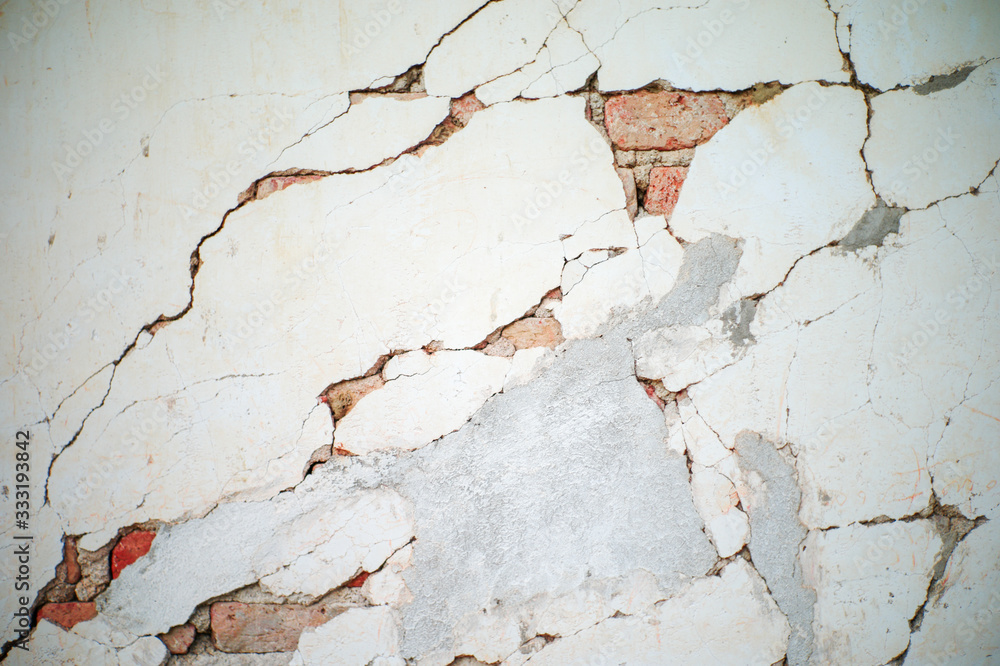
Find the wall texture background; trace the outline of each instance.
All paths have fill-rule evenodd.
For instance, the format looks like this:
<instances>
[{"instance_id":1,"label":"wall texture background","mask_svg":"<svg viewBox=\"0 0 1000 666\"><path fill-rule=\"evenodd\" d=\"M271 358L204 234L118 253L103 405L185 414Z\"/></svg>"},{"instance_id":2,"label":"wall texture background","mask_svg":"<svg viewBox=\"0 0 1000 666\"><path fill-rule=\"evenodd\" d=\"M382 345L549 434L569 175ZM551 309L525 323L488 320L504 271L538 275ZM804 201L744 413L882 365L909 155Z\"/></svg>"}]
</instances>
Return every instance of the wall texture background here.
<instances>
[{"instance_id":1,"label":"wall texture background","mask_svg":"<svg viewBox=\"0 0 1000 666\"><path fill-rule=\"evenodd\" d=\"M194 1L13 0L0 4L2 324L0 497L1 655L12 664L474 665L479 664L1000 664L1000 185L1000 4L992 0L523 0Z\"/></svg>"}]
</instances>

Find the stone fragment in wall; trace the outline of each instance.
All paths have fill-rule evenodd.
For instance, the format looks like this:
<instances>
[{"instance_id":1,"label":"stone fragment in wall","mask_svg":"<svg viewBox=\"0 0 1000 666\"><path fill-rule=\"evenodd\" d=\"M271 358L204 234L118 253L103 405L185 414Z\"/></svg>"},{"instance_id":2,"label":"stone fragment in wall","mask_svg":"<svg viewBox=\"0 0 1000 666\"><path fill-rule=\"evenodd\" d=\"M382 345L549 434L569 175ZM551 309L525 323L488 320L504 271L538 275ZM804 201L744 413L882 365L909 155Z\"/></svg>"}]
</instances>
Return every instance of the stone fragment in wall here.
<instances>
[{"instance_id":1,"label":"stone fragment in wall","mask_svg":"<svg viewBox=\"0 0 1000 666\"><path fill-rule=\"evenodd\" d=\"M188 653L187 652L194 640L196 634L196 630L194 624L183 624L172 628L167 632L158 636L167 648L170 653L175 655Z\"/></svg>"},{"instance_id":2,"label":"stone fragment in wall","mask_svg":"<svg viewBox=\"0 0 1000 666\"><path fill-rule=\"evenodd\" d=\"M113 547L113 541L95 551L88 551L84 549L78 549L78 560L81 566L81 579L76 586L76 596L82 601L91 601L107 586L111 579L110 570L110 554Z\"/></svg>"},{"instance_id":3,"label":"stone fragment in wall","mask_svg":"<svg viewBox=\"0 0 1000 666\"><path fill-rule=\"evenodd\" d=\"M721 309L740 299L767 292L780 282L798 258L844 236L875 200L860 153L867 134L865 96L853 89L806 83L792 87L765 104L745 110L697 150L670 221L671 230L681 238L692 243L714 232L742 240L743 252L736 278L723 296ZM823 159L813 158L821 151Z\"/></svg>"},{"instance_id":4,"label":"stone fragment in wall","mask_svg":"<svg viewBox=\"0 0 1000 666\"><path fill-rule=\"evenodd\" d=\"M494 394L501 389L510 365L510 360L470 350L441 351L434 354L418 351L393 357L382 370L387 385L359 400L355 408L338 423L334 436L334 447L362 456L377 449L416 449L460 427Z\"/></svg>"},{"instance_id":5,"label":"stone fragment in wall","mask_svg":"<svg viewBox=\"0 0 1000 666\"><path fill-rule=\"evenodd\" d=\"M451 117L458 125L463 127L468 124L476 112L483 110L486 106L479 100L474 93L470 93L451 101L450 110Z\"/></svg>"},{"instance_id":6,"label":"stone fragment in wall","mask_svg":"<svg viewBox=\"0 0 1000 666\"><path fill-rule=\"evenodd\" d=\"M647 212L654 214L662 214L669 218L675 207L684 181L687 176L688 168L684 167L657 166L650 169L649 184L646 191L643 205Z\"/></svg>"},{"instance_id":7,"label":"stone fragment in wall","mask_svg":"<svg viewBox=\"0 0 1000 666\"><path fill-rule=\"evenodd\" d=\"M944 77L958 69L1000 56L1000 46L994 37L1000 33L1000 7L987 0L950 0L945 11L935 11L935 6L920 2L893 4L889 8L855 0L831 0L830 7L837 17L837 32L841 49L853 64L860 82L881 90L924 83L932 77ZM922 48L913 48L914 43L920 43Z\"/></svg>"},{"instance_id":8,"label":"stone fragment in wall","mask_svg":"<svg viewBox=\"0 0 1000 666\"><path fill-rule=\"evenodd\" d=\"M609 135L615 147L623 150L673 150L691 148L708 140L728 122L723 103L717 95L702 95L671 92L640 92L615 96L606 101L604 122Z\"/></svg>"},{"instance_id":9,"label":"stone fragment in wall","mask_svg":"<svg viewBox=\"0 0 1000 666\"><path fill-rule=\"evenodd\" d=\"M247 604L235 602L216 602L211 606L211 630L213 646L224 652L236 653L292 652L296 649L303 630L324 624L345 611L347 607L322 604L312 606L265 604Z\"/></svg>"},{"instance_id":10,"label":"stone fragment in wall","mask_svg":"<svg viewBox=\"0 0 1000 666\"><path fill-rule=\"evenodd\" d=\"M696 579L679 594L642 613L612 617L584 630L551 643L531 657L530 663L542 666L584 662L596 656L613 664L708 663L724 665L769 664L780 661L784 654L789 635L788 623L769 595L765 584L745 560L737 558L723 569L720 576Z\"/></svg>"},{"instance_id":11,"label":"stone fragment in wall","mask_svg":"<svg viewBox=\"0 0 1000 666\"><path fill-rule=\"evenodd\" d=\"M876 192L890 205L916 209L947 197L963 194L978 186L992 171L1000 155L1000 58L975 67L964 81L953 88L922 95L915 89L894 90L872 98L871 136L864 146L864 155ZM1000 26L1000 11L994 8L995 20Z\"/></svg>"},{"instance_id":12,"label":"stone fragment in wall","mask_svg":"<svg viewBox=\"0 0 1000 666\"><path fill-rule=\"evenodd\" d=\"M912 666L929 663L988 663L997 656L996 647L1000 641L1000 624L996 621L1000 614L1000 566L996 555L1000 547L1000 523L992 520L974 528L957 546L952 553L942 577L929 591L929 596L919 628L911 635L904 665Z\"/></svg>"},{"instance_id":13,"label":"stone fragment in wall","mask_svg":"<svg viewBox=\"0 0 1000 666\"><path fill-rule=\"evenodd\" d=\"M910 639L910 620L924 602L942 544L932 521L919 520L911 522L898 521L871 525L856 524L826 531L811 531L806 539L801 557L806 583L817 592L813 629L815 637L813 658L816 663L849 663L861 666L878 666L894 659L906 649Z\"/></svg>"},{"instance_id":14,"label":"stone fragment in wall","mask_svg":"<svg viewBox=\"0 0 1000 666\"><path fill-rule=\"evenodd\" d=\"M528 317L514 322L503 329L502 335L513 343L516 350L538 347L556 348L564 339L561 334L561 326L556 318L544 318Z\"/></svg>"},{"instance_id":15,"label":"stone fragment in wall","mask_svg":"<svg viewBox=\"0 0 1000 666\"><path fill-rule=\"evenodd\" d=\"M633 0L611 5L601 0L584 0L572 7L566 16L570 26L578 31L601 64L597 79L601 91L635 90L659 79L678 89L699 91L744 90L762 81L777 81L788 84L817 80L846 83L850 80L837 44L834 16L822 0L775 0L765 3L744 2L740 0L713 0L694 7L662 4L651 0Z\"/></svg>"},{"instance_id":16,"label":"stone fragment in wall","mask_svg":"<svg viewBox=\"0 0 1000 666\"><path fill-rule=\"evenodd\" d=\"M405 662L399 655L399 618L396 612L385 606L349 609L321 626L303 632L296 652L289 664L293 666L354 666L360 664L371 664L375 666L405 666Z\"/></svg>"}]
</instances>

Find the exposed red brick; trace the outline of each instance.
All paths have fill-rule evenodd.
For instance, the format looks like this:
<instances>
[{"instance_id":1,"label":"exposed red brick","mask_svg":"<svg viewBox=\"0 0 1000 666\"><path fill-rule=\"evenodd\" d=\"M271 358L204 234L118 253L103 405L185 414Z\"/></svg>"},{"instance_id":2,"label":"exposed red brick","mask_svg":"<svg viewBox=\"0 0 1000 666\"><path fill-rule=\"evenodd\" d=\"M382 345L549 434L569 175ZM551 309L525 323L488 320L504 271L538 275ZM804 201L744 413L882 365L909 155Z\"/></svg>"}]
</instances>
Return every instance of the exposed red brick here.
<instances>
[{"instance_id":1,"label":"exposed red brick","mask_svg":"<svg viewBox=\"0 0 1000 666\"><path fill-rule=\"evenodd\" d=\"M345 584L345 587L353 588L362 587L365 582L370 575L370 572L363 572Z\"/></svg>"},{"instance_id":2,"label":"exposed red brick","mask_svg":"<svg viewBox=\"0 0 1000 666\"><path fill-rule=\"evenodd\" d=\"M139 558L147 554L156 535L153 531L132 531L123 537L113 549L111 557L111 573L112 579L116 579L124 568L132 564Z\"/></svg>"},{"instance_id":3,"label":"exposed red brick","mask_svg":"<svg viewBox=\"0 0 1000 666\"><path fill-rule=\"evenodd\" d=\"M460 98L452 100L451 105L451 115L460 126L465 126L475 113L485 108L485 105L476 97L474 93L470 93Z\"/></svg>"},{"instance_id":4,"label":"exposed red brick","mask_svg":"<svg viewBox=\"0 0 1000 666\"><path fill-rule=\"evenodd\" d=\"M195 627L191 624L183 624L172 628L167 632L158 636L165 645L170 653L175 655L186 654L194 640L196 632Z\"/></svg>"},{"instance_id":5,"label":"exposed red brick","mask_svg":"<svg viewBox=\"0 0 1000 666\"><path fill-rule=\"evenodd\" d=\"M75 538L67 537L64 543L64 561L66 568L66 582L70 584L75 584L80 581L82 574L80 565L78 559L78 553Z\"/></svg>"},{"instance_id":6,"label":"exposed red brick","mask_svg":"<svg viewBox=\"0 0 1000 666\"><path fill-rule=\"evenodd\" d=\"M649 182L644 201L644 207L650 214L664 214L670 216L678 200L682 185L687 175L688 167L666 167L658 166L651 169Z\"/></svg>"},{"instance_id":7,"label":"exposed red brick","mask_svg":"<svg viewBox=\"0 0 1000 666\"><path fill-rule=\"evenodd\" d=\"M715 94L693 94L670 92L641 92L617 96L605 102L605 124L610 137L616 146L624 150L673 150L693 147L707 140L726 124L728 120L722 100Z\"/></svg>"},{"instance_id":8,"label":"exposed red brick","mask_svg":"<svg viewBox=\"0 0 1000 666\"><path fill-rule=\"evenodd\" d=\"M68 630L78 623L92 619L97 616L95 602L68 602L66 603L51 603L43 605L39 610L37 616L39 621L46 619Z\"/></svg>"},{"instance_id":9,"label":"exposed red brick","mask_svg":"<svg viewBox=\"0 0 1000 666\"><path fill-rule=\"evenodd\" d=\"M261 181L258 185L256 196L257 200L263 199L296 183L302 183L314 181L324 177L320 175L298 175L294 176L277 176Z\"/></svg>"},{"instance_id":10,"label":"exposed red brick","mask_svg":"<svg viewBox=\"0 0 1000 666\"><path fill-rule=\"evenodd\" d=\"M529 317L514 322L503 329L503 336L512 342L516 350L537 347L545 347L554 348L565 339L561 334L561 326L557 319L551 318L543 318Z\"/></svg>"},{"instance_id":11,"label":"exposed red brick","mask_svg":"<svg viewBox=\"0 0 1000 666\"><path fill-rule=\"evenodd\" d=\"M302 630L323 624L345 610L344 606L319 605L307 607L296 605L262 604L248 604L236 602L220 602L212 604L210 611L211 635L214 646L221 651L232 653L287 652L295 650Z\"/></svg>"}]
</instances>

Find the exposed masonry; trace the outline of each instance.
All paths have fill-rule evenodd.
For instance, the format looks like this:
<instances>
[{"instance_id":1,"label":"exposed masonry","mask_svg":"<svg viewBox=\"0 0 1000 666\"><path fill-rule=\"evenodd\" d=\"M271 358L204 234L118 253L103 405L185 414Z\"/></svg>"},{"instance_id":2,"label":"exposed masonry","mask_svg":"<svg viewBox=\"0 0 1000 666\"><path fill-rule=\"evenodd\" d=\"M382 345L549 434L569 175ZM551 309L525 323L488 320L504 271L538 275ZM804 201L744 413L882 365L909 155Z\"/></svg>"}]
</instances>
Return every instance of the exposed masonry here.
<instances>
[{"instance_id":1,"label":"exposed masonry","mask_svg":"<svg viewBox=\"0 0 1000 666\"><path fill-rule=\"evenodd\" d=\"M172 655L166 663L322 663L323 641L376 628L379 638L353 646L367 663L515 664L559 663L599 652L614 663L664 658L634 633L647 624L671 627L714 603L755 624L750 663L905 663L915 641L948 606L943 597L974 572L990 581L990 565L958 551L992 526L995 507L983 509L962 465L963 408L991 417L995 381L977 376L989 370L987 326L960 390L942 387L941 412L925 422L871 389L878 376L924 362L915 351L891 372L876 354L883 318L892 315L898 276L887 268L925 260L932 234L958 243L977 266L994 239L966 220L997 206L996 167L969 173L967 186L925 203L896 188L887 202L877 175L885 166L868 155L881 96L910 93L934 100L995 71L996 60L983 59L906 83L878 87L857 72L845 34L864 17L829 6L846 80L819 80L819 90L852 91L864 106L865 126L856 154L868 202L837 234L813 243L794 235L795 256L755 268L768 243L711 219L704 150L752 122L741 115L770 112L806 83L758 83L740 90L675 88L662 79L638 89L606 91L598 68L565 97L581 99L584 116L606 145L626 203L577 228L625 211L633 238L566 251L558 279L532 295L535 304L464 347L433 339L417 347L393 348L317 391L317 409L329 409L331 439L294 464L303 471L294 485L263 497L220 498L175 520L149 520L125 526L92 551L78 545L93 532L63 534L62 560L32 603L36 641L51 640L46 621L76 632L104 650L141 651L140 663L164 663L167 652L142 641L154 634ZM339 177L374 174L451 144L483 110L537 103L524 96L484 105L473 90L451 99L449 111L425 139L370 166L332 171L291 167L256 178L191 253L189 303L145 325L120 355L87 378L110 370L103 395L52 454L48 475L112 395L119 366L195 313L203 245L230 232L229 218ZM888 416L937 442L916 458L917 485L909 499L885 489L878 509L841 495L844 454L829 454L840 432L887 422ZM869 397L828 414L802 381L831 382L809 341L823 327L868 339L863 374ZM299 143L340 119L365 98L420 99L430 58L463 28L512 0L489 0L441 36L424 61L380 87L351 91L347 110L303 136ZM887 618L885 649L837 637L855 628L838 590L864 589L872 568L889 570L911 556L917 570L876 581L867 611ZM449 418L425 424L419 411L394 425L392 391L433 392L432 379L452 372L463 390L432 404ZM609 39L590 45L571 11L554 2L559 17L525 65L479 83L489 87L537 62L559 28L570 29L603 68L605 47L644 11L616 24ZM216 578L206 563L182 558L206 537L231 569ZM369 451L363 437L386 440L416 430L428 435L419 441ZM775 417L758 408L755 396L778 390L782 402ZM688 636L667 634L681 658L701 654ZM829 304L813 304L804 295L823 292L822 278L839 283ZM640 110L634 128L610 115L631 103ZM866 543L853 560L839 560L837 543ZM739 633L739 621L704 640L730 651L724 632ZM951 314L922 329L930 341L958 315ZM85 383L69 393L41 423L52 423ZM321 514L343 523L311 536ZM966 303L976 299L968 278L954 289ZM266 514L266 521L247 527L248 543L238 543L241 525ZM930 566L917 568L918 542L929 552ZM299 553L274 555L302 534ZM921 641L917 649L932 657L944 649ZM728 410L741 389L755 397ZM829 353L849 355L852 346L831 344ZM665 257L680 257L664 280ZM859 427L842 421L870 411ZM315 569L338 569L317 583ZM832 619L840 607L848 617L840 627ZM686 179L699 195L680 196ZM574 242L575 233L557 237L563 248ZM365 408L382 417L357 422ZM286 523L302 529L274 535ZM9 640L2 655L19 655ZM45 479L45 500L56 501ZM977 303L988 317L991 300Z\"/></svg>"}]
</instances>

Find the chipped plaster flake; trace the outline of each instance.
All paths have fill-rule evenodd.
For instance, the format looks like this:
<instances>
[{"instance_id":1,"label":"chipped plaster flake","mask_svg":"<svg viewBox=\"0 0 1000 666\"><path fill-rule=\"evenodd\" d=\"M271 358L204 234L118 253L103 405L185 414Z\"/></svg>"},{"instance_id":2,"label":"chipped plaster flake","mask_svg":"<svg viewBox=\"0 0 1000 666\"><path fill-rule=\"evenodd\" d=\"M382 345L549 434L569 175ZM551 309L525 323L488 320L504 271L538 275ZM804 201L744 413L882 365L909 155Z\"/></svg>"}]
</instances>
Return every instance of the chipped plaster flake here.
<instances>
[{"instance_id":1,"label":"chipped plaster flake","mask_svg":"<svg viewBox=\"0 0 1000 666\"><path fill-rule=\"evenodd\" d=\"M411 565L413 550L412 544L401 548L386 560L381 570L377 571L369 576L362 587L362 593L371 605L387 605L398 608L412 601L413 598L401 573Z\"/></svg>"},{"instance_id":2,"label":"chipped plaster flake","mask_svg":"<svg viewBox=\"0 0 1000 666\"><path fill-rule=\"evenodd\" d=\"M262 502L240 502L221 505L204 518L161 528L149 553L125 569L98 602L100 616L137 635L155 635L186 621L199 603L278 573L268 581L278 589L319 593L344 583L362 568L377 569L393 550L405 544L413 533L407 534L408 510L390 489L369 490L379 483L381 473L354 460L338 459L339 465L328 465L311 475L294 490ZM212 566L205 566L206 553L211 554Z\"/></svg>"},{"instance_id":3,"label":"chipped plaster flake","mask_svg":"<svg viewBox=\"0 0 1000 666\"><path fill-rule=\"evenodd\" d=\"M667 390L675 392L700 381L741 357L745 350L739 348L724 334L722 321L714 319L703 326L673 326L644 332L636 343L637 374L643 378L660 379Z\"/></svg>"},{"instance_id":4,"label":"chipped plaster flake","mask_svg":"<svg viewBox=\"0 0 1000 666\"><path fill-rule=\"evenodd\" d=\"M765 292L779 283L798 258L845 235L874 199L859 152L866 135L866 110L862 93L851 89L807 83L795 86L763 105L745 110L697 151L670 222L673 231L687 241L696 241L714 232L743 239L743 253L729 300L720 304L722 308L737 298Z\"/></svg>"},{"instance_id":5,"label":"chipped plaster flake","mask_svg":"<svg viewBox=\"0 0 1000 666\"><path fill-rule=\"evenodd\" d=\"M68 631L53 623L42 621L33 632L26 646L27 650L13 649L8 657L8 662L14 666L61 666L65 665L82 666L119 666L116 649L82 637L72 630Z\"/></svg>"},{"instance_id":6,"label":"chipped plaster flake","mask_svg":"<svg viewBox=\"0 0 1000 666\"><path fill-rule=\"evenodd\" d=\"M384 387L367 395L337 424L334 439L335 446L361 456L378 449L417 449L459 428L493 395L502 389L511 364L510 359L488 356L477 351L440 351L432 355L422 351L411 352L405 356L418 356L428 367L390 379L398 370L386 368L389 380ZM396 356L390 364L401 358Z\"/></svg>"},{"instance_id":7,"label":"chipped plaster flake","mask_svg":"<svg viewBox=\"0 0 1000 666\"><path fill-rule=\"evenodd\" d=\"M583 116L581 99L562 99L496 106L477 114L463 131L421 157L359 174L330 177L279 192L230 214L224 230L203 244L193 309L123 360L104 405L92 414L76 442L57 459L50 482L56 507L72 534L100 531L105 538L119 527L151 518L170 520L203 513L223 498L262 499L297 482L311 451L330 442L329 423L315 397L330 382L362 375L383 354L393 349L416 349L434 340L458 349L476 344L495 328L519 317L558 282L564 259L560 238L576 232L581 220L598 219L624 205L624 195L607 146ZM545 214L529 224L524 211L539 204L542 183L561 183L560 196L547 195ZM123 484L102 483L88 490L84 480L112 467ZM393 246L405 261L371 262L387 246ZM484 155L482 145L497 145L497 150Z\"/></svg>"},{"instance_id":8,"label":"chipped plaster flake","mask_svg":"<svg viewBox=\"0 0 1000 666\"><path fill-rule=\"evenodd\" d=\"M912 635L904 665L935 663L986 663L996 658L997 646L1000 641L1000 624L996 621L1000 610L1000 562L996 555L1000 547L1000 522L990 521L975 528L959 543L952 554L939 585L932 593L919 629Z\"/></svg>"},{"instance_id":9,"label":"chipped plaster flake","mask_svg":"<svg viewBox=\"0 0 1000 666\"><path fill-rule=\"evenodd\" d=\"M555 27L534 59L517 70L479 86L476 90L477 97L486 105L521 97L533 99L555 96L581 88L600 65L598 59L587 50L580 34L562 20Z\"/></svg>"},{"instance_id":10,"label":"chipped plaster flake","mask_svg":"<svg viewBox=\"0 0 1000 666\"><path fill-rule=\"evenodd\" d=\"M735 505L739 502L739 497L731 480L713 468L705 468L697 465L692 474L691 483L695 506L706 525L709 536L722 558L730 557L741 550L749 536L749 522L746 514Z\"/></svg>"},{"instance_id":11,"label":"chipped plaster flake","mask_svg":"<svg viewBox=\"0 0 1000 666\"><path fill-rule=\"evenodd\" d=\"M573 259L590 250L620 247L635 247L636 237L632 223L626 211L622 210L615 210L598 218L584 222L571 235L563 240L564 255L566 259Z\"/></svg>"},{"instance_id":12,"label":"chipped plaster flake","mask_svg":"<svg viewBox=\"0 0 1000 666\"><path fill-rule=\"evenodd\" d=\"M504 391L508 390L517 386L527 384L536 377L556 359L555 353L551 349L544 347L536 347L516 351L511 360L511 367L504 382Z\"/></svg>"},{"instance_id":13,"label":"chipped plaster flake","mask_svg":"<svg viewBox=\"0 0 1000 666\"><path fill-rule=\"evenodd\" d=\"M670 292L678 276L684 251L678 242L664 230L653 234L645 244L636 249L634 236L630 248L623 253L590 267L564 298L555 311L562 325L563 336L567 339L591 337L608 322L614 313L625 314L633 311L646 299L657 302Z\"/></svg>"},{"instance_id":14,"label":"chipped plaster flake","mask_svg":"<svg viewBox=\"0 0 1000 666\"><path fill-rule=\"evenodd\" d=\"M928 467L933 478L934 490L941 504L956 507L969 518L984 516L990 519L996 518L1000 512L1000 448L995 444L1000 434L1000 383L993 383L987 391L964 400L952 413L941 438L932 451Z\"/></svg>"},{"instance_id":15,"label":"chipped plaster flake","mask_svg":"<svg viewBox=\"0 0 1000 666\"><path fill-rule=\"evenodd\" d=\"M865 159L872 172L873 183L878 194L890 204L915 209L947 197L962 194L979 185L992 170L1000 156L1000 56L978 67L958 86L925 95L919 94L912 89L887 92L872 99L871 136L864 148ZM1000 9L994 8L998 25L993 34L1000 34Z\"/></svg>"},{"instance_id":16,"label":"chipped plaster flake","mask_svg":"<svg viewBox=\"0 0 1000 666\"><path fill-rule=\"evenodd\" d=\"M910 637L909 620L924 602L942 542L930 520L920 520L912 522L893 522L867 526L858 524L808 535L802 557L807 583L817 591L814 627L816 641L813 657L816 663L849 663L861 666L876 666L889 662L906 649Z\"/></svg>"},{"instance_id":17,"label":"chipped plaster flake","mask_svg":"<svg viewBox=\"0 0 1000 666\"><path fill-rule=\"evenodd\" d=\"M400 95L356 95L347 110L347 95L343 96L345 114L286 149L268 169L275 172L296 168L336 172L348 169L363 170L398 155L427 138L438 124L450 114L450 102L448 98L430 97L420 94Z\"/></svg>"},{"instance_id":18,"label":"chipped plaster flake","mask_svg":"<svg viewBox=\"0 0 1000 666\"><path fill-rule=\"evenodd\" d=\"M744 560L738 558L724 568L720 576L698 579L678 595L663 602L650 611L636 615L604 620L593 627L551 643L528 661L541 666L552 664L585 663L597 654L608 663L649 664L655 663L688 664L769 664L779 661L784 654L789 632L788 624L770 597L762 580Z\"/></svg>"},{"instance_id":19,"label":"chipped plaster flake","mask_svg":"<svg viewBox=\"0 0 1000 666\"><path fill-rule=\"evenodd\" d=\"M489 3L452 33L445 36L427 58L424 70L424 83L429 94L450 97L458 97L491 80L510 73L535 59L549 35L562 18L552 0L501 0Z\"/></svg>"},{"instance_id":20,"label":"chipped plaster flake","mask_svg":"<svg viewBox=\"0 0 1000 666\"><path fill-rule=\"evenodd\" d=\"M336 511L324 515L325 528L332 536L313 550L303 554L276 572L260 579L261 587L277 596L288 596L299 593L317 597L340 585L362 571L375 571L396 551L413 538L413 520L411 508L398 494L390 491L374 491L336 507Z\"/></svg>"},{"instance_id":21,"label":"chipped plaster flake","mask_svg":"<svg viewBox=\"0 0 1000 666\"><path fill-rule=\"evenodd\" d=\"M290 666L352 666L372 664L376 666L404 666L405 662L398 657L399 641L398 614L384 605L368 608L351 608L318 627L304 631L299 640L298 648L290 662Z\"/></svg>"},{"instance_id":22,"label":"chipped plaster flake","mask_svg":"<svg viewBox=\"0 0 1000 666\"><path fill-rule=\"evenodd\" d=\"M886 0L867 2L856 0L831 0L830 7L837 15L837 25L840 47L851 59L860 81L881 90L889 90L898 85L908 86L923 82L933 76L944 75L968 64L981 62L988 58L1000 56L1000 45L995 37L1000 31L1000 7L990 0L948 0L928 3L924 0L904 4Z\"/></svg>"},{"instance_id":23,"label":"chipped plaster flake","mask_svg":"<svg viewBox=\"0 0 1000 666\"><path fill-rule=\"evenodd\" d=\"M585 41L601 63L598 79L601 90L608 91L639 88L660 78L675 88L693 90L742 90L762 81L776 80L786 84L815 80L847 82L849 77L837 46L834 18L823 1L780 0L762 3L739 0L711 0L699 3L634 0L613 5L597 0L583 0L567 15L570 25L581 32Z\"/></svg>"}]
</instances>

